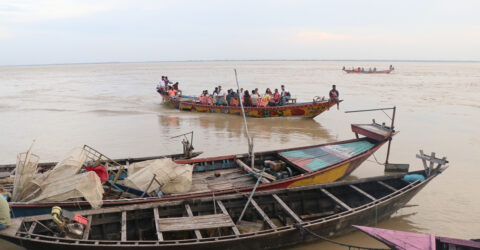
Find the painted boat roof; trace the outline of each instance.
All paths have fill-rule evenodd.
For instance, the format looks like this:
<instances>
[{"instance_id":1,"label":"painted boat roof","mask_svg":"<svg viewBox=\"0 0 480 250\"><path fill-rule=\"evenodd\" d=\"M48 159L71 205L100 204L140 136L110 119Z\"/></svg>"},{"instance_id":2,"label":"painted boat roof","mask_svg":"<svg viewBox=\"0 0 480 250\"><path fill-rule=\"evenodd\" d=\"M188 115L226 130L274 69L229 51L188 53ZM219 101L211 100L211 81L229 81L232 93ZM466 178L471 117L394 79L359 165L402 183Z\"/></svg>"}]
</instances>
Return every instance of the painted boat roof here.
<instances>
[{"instance_id":1,"label":"painted boat roof","mask_svg":"<svg viewBox=\"0 0 480 250\"><path fill-rule=\"evenodd\" d=\"M367 151L377 145L367 140L362 140L346 143L321 146L304 149L292 150L279 152L279 155L283 157L295 165L309 172L315 171L327 167L345 160L354 157Z\"/></svg>"}]
</instances>

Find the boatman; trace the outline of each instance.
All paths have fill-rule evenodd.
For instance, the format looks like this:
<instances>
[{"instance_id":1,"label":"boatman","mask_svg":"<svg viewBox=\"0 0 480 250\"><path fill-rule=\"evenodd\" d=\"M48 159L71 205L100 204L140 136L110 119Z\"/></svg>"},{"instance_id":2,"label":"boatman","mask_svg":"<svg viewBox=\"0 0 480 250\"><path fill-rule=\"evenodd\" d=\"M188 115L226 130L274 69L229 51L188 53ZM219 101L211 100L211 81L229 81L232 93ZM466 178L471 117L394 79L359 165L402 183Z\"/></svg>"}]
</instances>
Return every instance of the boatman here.
<instances>
[{"instance_id":1,"label":"boatman","mask_svg":"<svg viewBox=\"0 0 480 250\"><path fill-rule=\"evenodd\" d=\"M5 192L1 192L0 195L0 230L7 228L10 224L10 210L9 205L4 195Z\"/></svg>"},{"instance_id":2,"label":"boatman","mask_svg":"<svg viewBox=\"0 0 480 250\"><path fill-rule=\"evenodd\" d=\"M332 88L329 93L330 100L333 101L337 102L337 109L339 109L339 93L337 89L336 90L336 85L332 85Z\"/></svg>"}]
</instances>

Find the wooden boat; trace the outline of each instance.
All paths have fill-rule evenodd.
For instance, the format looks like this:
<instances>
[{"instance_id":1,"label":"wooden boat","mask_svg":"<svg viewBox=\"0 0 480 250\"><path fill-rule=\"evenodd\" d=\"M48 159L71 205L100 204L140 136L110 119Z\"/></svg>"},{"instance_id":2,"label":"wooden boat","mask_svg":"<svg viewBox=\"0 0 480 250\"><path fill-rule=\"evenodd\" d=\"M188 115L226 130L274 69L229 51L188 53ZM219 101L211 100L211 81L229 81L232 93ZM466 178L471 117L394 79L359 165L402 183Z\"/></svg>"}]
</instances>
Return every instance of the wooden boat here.
<instances>
[{"instance_id":1,"label":"wooden boat","mask_svg":"<svg viewBox=\"0 0 480 250\"><path fill-rule=\"evenodd\" d=\"M357 139L336 142L309 146L255 153L255 168L250 168L251 159L248 154L234 155L186 160L177 160L178 164L194 164L192 180L192 187L188 193L184 193L139 198L138 196L125 198L123 194L113 188L111 194L103 200L103 206L113 206L177 200L187 198L218 195L252 190L261 168L267 169L257 190L265 190L299 186L330 182L340 179L348 175L382 146L385 142L389 141L396 132L387 127L377 124L352 124L352 129L357 135ZM49 213L52 206L59 206L70 209L87 209L91 207L87 201L66 201L64 202L34 203L22 202L11 202L12 215L17 217ZM370 136L372 138L366 137L358 138L358 134ZM126 189L118 184L122 188Z\"/></svg>"},{"instance_id":2,"label":"wooden boat","mask_svg":"<svg viewBox=\"0 0 480 250\"><path fill-rule=\"evenodd\" d=\"M174 154L154 156L145 157L123 158L115 159L111 160L123 165L144 161L162 158L171 158L175 160L190 159L199 156L203 152L189 152L191 153L186 152L181 154ZM4 177L9 176L16 167L16 164L4 164L0 166L0 178ZM43 162L38 164L39 172L43 172L55 166L59 162Z\"/></svg>"},{"instance_id":3,"label":"wooden boat","mask_svg":"<svg viewBox=\"0 0 480 250\"><path fill-rule=\"evenodd\" d=\"M418 179L412 182L406 182L404 174L389 175L356 180L256 192L237 193L226 195L184 199L167 202L148 203L91 210L78 211L73 214L64 211L62 220L57 225L51 215L43 215L13 219L10 227L0 231L0 237L29 249L134 249L268 249L291 246L301 243L316 240L315 234L324 237L337 236L353 230L352 225L367 225L386 219L396 211L404 206L424 187L445 169L439 166L433 169L408 173L422 176L425 180Z\"/></svg>"},{"instance_id":4,"label":"wooden boat","mask_svg":"<svg viewBox=\"0 0 480 250\"><path fill-rule=\"evenodd\" d=\"M292 116L314 118L328 109L338 103L336 101L324 100L318 98L311 102L289 104L281 106L251 107L244 107L246 117L264 118L269 117L288 117ZM237 115L242 115L242 111L240 106L228 106L204 104L200 103L199 99L185 96L175 97L170 97L167 95L160 93L164 102L167 106L181 110L195 111L199 112L214 113Z\"/></svg>"},{"instance_id":5,"label":"wooden boat","mask_svg":"<svg viewBox=\"0 0 480 250\"><path fill-rule=\"evenodd\" d=\"M384 243L392 249L402 250L413 249L424 250L422 249L437 250L455 250L480 249L480 241L467 240L443 237L437 236L433 234L426 234L407 232L363 226L354 226L372 237Z\"/></svg>"},{"instance_id":6,"label":"wooden boat","mask_svg":"<svg viewBox=\"0 0 480 250\"><path fill-rule=\"evenodd\" d=\"M363 70L363 71L359 68L351 70L347 69L346 70L345 67L342 70L346 72L347 73L367 74L387 74L391 73L394 69L393 67L388 68L390 69L384 70Z\"/></svg>"}]
</instances>

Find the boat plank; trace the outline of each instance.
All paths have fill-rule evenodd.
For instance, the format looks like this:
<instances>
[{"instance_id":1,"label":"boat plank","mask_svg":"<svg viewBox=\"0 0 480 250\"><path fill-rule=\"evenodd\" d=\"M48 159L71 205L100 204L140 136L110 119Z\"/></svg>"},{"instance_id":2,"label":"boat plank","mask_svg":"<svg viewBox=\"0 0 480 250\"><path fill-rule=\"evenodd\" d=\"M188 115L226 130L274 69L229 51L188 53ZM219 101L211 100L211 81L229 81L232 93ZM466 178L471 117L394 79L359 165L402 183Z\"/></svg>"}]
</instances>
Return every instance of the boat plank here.
<instances>
[{"instance_id":1,"label":"boat plank","mask_svg":"<svg viewBox=\"0 0 480 250\"><path fill-rule=\"evenodd\" d=\"M257 173L251 168L239 159L235 159L235 161L239 167L240 167L245 170L245 171L249 173L253 173L256 176L258 176L258 173ZM262 177L262 183L271 183L269 182L271 181L264 177Z\"/></svg>"},{"instance_id":2,"label":"boat plank","mask_svg":"<svg viewBox=\"0 0 480 250\"><path fill-rule=\"evenodd\" d=\"M319 190L321 190L321 191L333 200L338 204L347 210L351 210L352 208L343 202L338 198L326 190L326 189L323 188Z\"/></svg>"},{"instance_id":3,"label":"boat plank","mask_svg":"<svg viewBox=\"0 0 480 250\"><path fill-rule=\"evenodd\" d=\"M185 207L187 211L188 216L190 217L194 217L193 214L193 213L191 209L189 204L185 204ZM199 230L197 229L194 230L194 231L197 238L198 239L202 239L202 236Z\"/></svg>"},{"instance_id":4,"label":"boat plank","mask_svg":"<svg viewBox=\"0 0 480 250\"><path fill-rule=\"evenodd\" d=\"M122 211L121 226L121 241L126 241L127 239L126 231L127 221L127 213L126 211Z\"/></svg>"},{"instance_id":5,"label":"boat plank","mask_svg":"<svg viewBox=\"0 0 480 250\"><path fill-rule=\"evenodd\" d=\"M257 211L263 218L271 228L276 230L276 226L275 225L268 216L261 208L254 199L251 199L251 203Z\"/></svg>"},{"instance_id":6,"label":"boat plank","mask_svg":"<svg viewBox=\"0 0 480 250\"><path fill-rule=\"evenodd\" d=\"M221 209L223 214L228 215L230 217L231 217L223 204L223 202L219 200L217 200L217 203L220 208ZM240 232L236 226L237 225L235 225L231 227L235 235L240 235Z\"/></svg>"},{"instance_id":7,"label":"boat plank","mask_svg":"<svg viewBox=\"0 0 480 250\"><path fill-rule=\"evenodd\" d=\"M229 215L221 214L214 214L212 215L205 215L189 217L180 217L160 218L158 222L160 231L164 232L169 231L180 231L200 229L206 229L224 227L231 227L235 225Z\"/></svg>"},{"instance_id":8,"label":"boat plank","mask_svg":"<svg viewBox=\"0 0 480 250\"><path fill-rule=\"evenodd\" d=\"M159 223L158 225L159 218L159 214L158 207L155 207L153 210L154 212L155 228L156 226L157 237L159 241L163 241L164 240L163 238L163 234L159 229Z\"/></svg>"},{"instance_id":9,"label":"boat plank","mask_svg":"<svg viewBox=\"0 0 480 250\"><path fill-rule=\"evenodd\" d=\"M35 228L37 224L37 223L35 220L31 225L28 231L29 236L30 235L33 234Z\"/></svg>"},{"instance_id":10,"label":"boat plank","mask_svg":"<svg viewBox=\"0 0 480 250\"><path fill-rule=\"evenodd\" d=\"M354 185L349 185L350 187L359 193L363 195L373 201L374 201L378 200L363 190Z\"/></svg>"},{"instance_id":11,"label":"boat plank","mask_svg":"<svg viewBox=\"0 0 480 250\"><path fill-rule=\"evenodd\" d=\"M380 181L377 181L378 183L394 192L398 190L397 189L387 184L382 181L378 180Z\"/></svg>"},{"instance_id":12,"label":"boat plank","mask_svg":"<svg viewBox=\"0 0 480 250\"><path fill-rule=\"evenodd\" d=\"M84 232L82 239L84 240L88 240L89 234L91 228L92 222L92 215L88 215L87 217L88 223Z\"/></svg>"},{"instance_id":13,"label":"boat plank","mask_svg":"<svg viewBox=\"0 0 480 250\"><path fill-rule=\"evenodd\" d=\"M285 203L277 194L272 194L273 198L280 204L284 211L288 213L297 223L303 223L303 222L296 213L293 212Z\"/></svg>"}]
</instances>

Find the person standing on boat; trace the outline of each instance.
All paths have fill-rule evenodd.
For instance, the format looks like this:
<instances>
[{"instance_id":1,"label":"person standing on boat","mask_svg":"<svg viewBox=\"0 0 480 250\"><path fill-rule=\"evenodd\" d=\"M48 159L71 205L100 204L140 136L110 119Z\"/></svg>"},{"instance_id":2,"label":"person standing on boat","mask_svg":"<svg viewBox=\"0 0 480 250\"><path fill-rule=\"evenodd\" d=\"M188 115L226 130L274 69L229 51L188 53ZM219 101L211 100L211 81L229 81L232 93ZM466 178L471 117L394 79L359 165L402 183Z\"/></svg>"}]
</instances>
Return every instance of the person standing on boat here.
<instances>
[{"instance_id":1,"label":"person standing on boat","mask_svg":"<svg viewBox=\"0 0 480 250\"><path fill-rule=\"evenodd\" d=\"M216 106L217 102L218 92L218 87L215 87L215 88L212 94L213 96L213 102Z\"/></svg>"},{"instance_id":2,"label":"person standing on boat","mask_svg":"<svg viewBox=\"0 0 480 250\"><path fill-rule=\"evenodd\" d=\"M11 221L10 214L10 210L9 205L4 195L2 194L5 192L1 192L3 193L0 193L0 230L7 228L10 225Z\"/></svg>"},{"instance_id":3,"label":"person standing on boat","mask_svg":"<svg viewBox=\"0 0 480 250\"><path fill-rule=\"evenodd\" d=\"M287 89L286 90L284 85L281 85L281 98L280 105L285 105L288 100L292 98L291 97L290 93Z\"/></svg>"},{"instance_id":4,"label":"person standing on boat","mask_svg":"<svg viewBox=\"0 0 480 250\"><path fill-rule=\"evenodd\" d=\"M339 109L339 93L337 89L336 90L336 85L332 85L332 88L329 93L330 100L333 101L337 102L337 109Z\"/></svg>"}]
</instances>

